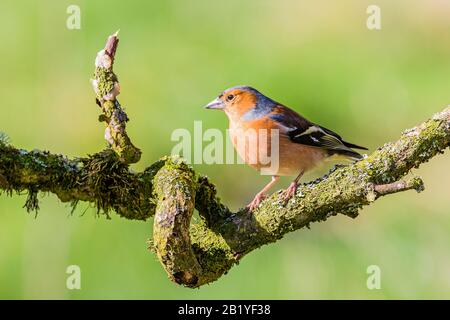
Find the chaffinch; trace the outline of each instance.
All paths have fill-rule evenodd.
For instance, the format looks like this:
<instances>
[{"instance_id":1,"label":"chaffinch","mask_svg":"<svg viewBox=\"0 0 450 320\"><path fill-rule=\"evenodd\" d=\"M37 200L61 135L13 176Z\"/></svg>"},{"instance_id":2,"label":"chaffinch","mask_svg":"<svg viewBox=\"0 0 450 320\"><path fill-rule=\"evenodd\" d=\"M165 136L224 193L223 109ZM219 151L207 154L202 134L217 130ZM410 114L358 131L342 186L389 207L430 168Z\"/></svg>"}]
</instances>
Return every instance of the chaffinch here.
<instances>
[{"instance_id":1,"label":"chaffinch","mask_svg":"<svg viewBox=\"0 0 450 320\"><path fill-rule=\"evenodd\" d=\"M329 157L337 155L354 160L362 159L361 155L351 148L368 150L366 148L344 141L339 135L332 131L309 121L291 109L267 97L252 87L246 86L236 86L226 90L206 106L207 109L219 109L224 111L228 117L230 138L239 156L248 164L256 169L272 176L271 181L259 192L248 206L250 211L254 210L265 197L265 193L276 183L280 176L291 176L298 175L284 192L284 197L287 201L296 193L298 182L304 173L312 169ZM277 159L270 159L277 161L277 165L263 161L263 155L272 155L276 152ZM277 150L273 148L275 142Z\"/></svg>"}]
</instances>

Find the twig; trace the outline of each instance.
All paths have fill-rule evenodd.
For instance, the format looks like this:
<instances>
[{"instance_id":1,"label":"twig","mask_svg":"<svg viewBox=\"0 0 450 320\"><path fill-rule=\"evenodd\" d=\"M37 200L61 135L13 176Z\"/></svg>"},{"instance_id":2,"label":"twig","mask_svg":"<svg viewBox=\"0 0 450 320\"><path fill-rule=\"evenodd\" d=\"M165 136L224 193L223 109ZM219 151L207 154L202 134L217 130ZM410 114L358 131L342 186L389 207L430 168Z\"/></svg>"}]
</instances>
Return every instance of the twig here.
<instances>
[{"instance_id":1,"label":"twig","mask_svg":"<svg viewBox=\"0 0 450 320\"><path fill-rule=\"evenodd\" d=\"M117 31L114 35L109 36L104 49L98 53L95 62L96 69L95 72L95 78L91 81L95 92L97 96L97 103L102 109L103 113L99 118L100 121L104 121L107 125L105 131L105 139L114 151L118 154L120 161L127 164L139 162L141 155L141 151L132 144L126 132L126 123L129 119L116 97L120 94L120 86L117 77L113 71L113 66L116 52L119 40Z\"/></svg>"},{"instance_id":2,"label":"twig","mask_svg":"<svg viewBox=\"0 0 450 320\"><path fill-rule=\"evenodd\" d=\"M419 177L414 177L414 178L407 180L400 181L388 184L376 185L374 186L374 190L377 194L377 196L382 196L396 193L413 189L419 192L424 191L424 185L423 180Z\"/></svg>"}]
</instances>

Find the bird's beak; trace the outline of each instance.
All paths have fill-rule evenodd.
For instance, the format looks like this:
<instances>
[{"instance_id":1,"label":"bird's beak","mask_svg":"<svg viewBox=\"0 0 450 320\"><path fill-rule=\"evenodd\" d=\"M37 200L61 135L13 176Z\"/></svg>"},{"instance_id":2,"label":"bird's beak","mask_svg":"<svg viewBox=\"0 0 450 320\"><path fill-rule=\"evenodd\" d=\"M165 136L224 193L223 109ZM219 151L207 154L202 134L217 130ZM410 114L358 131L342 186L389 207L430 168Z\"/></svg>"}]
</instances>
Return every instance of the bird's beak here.
<instances>
[{"instance_id":1,"label":"bird's beak","mask_svg":"<svg viewBox=\"0 0 450 320\"><path fill-rule=\"evenodd\" d=\"M216 99L212 101L205 106L206 109L224 109L225 107L225 105L223 101L218 98L216 98Z\"/></svg>"}]
</instances>

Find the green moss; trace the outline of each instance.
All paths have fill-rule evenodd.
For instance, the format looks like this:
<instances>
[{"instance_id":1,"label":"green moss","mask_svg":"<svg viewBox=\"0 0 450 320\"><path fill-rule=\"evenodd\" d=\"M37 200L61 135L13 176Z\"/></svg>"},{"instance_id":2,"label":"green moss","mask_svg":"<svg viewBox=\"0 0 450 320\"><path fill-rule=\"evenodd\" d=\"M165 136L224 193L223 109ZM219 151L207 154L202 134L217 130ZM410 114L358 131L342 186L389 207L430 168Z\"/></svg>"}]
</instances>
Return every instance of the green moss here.
<instances>
[{"instance_id":1,"label":"green moss","mask_svg":"<svg viewBox=\"0 0 450 320\"><path fill-rule=\"evenodd\" d=\"M103 212L109 219L109 213L114 210L123 217L144 220L148 218L154 211L154 203L150 202L151 192L145 185L141 184L142 180L136 175L130 172L127 165L122 162L114 151L108 149L82 160L83 166L83 173L80 183L88 185L99 214Z\"/></svg>"},{"instance_id":2,"label":"green moss","mask_svg":"<svg viewBox=\"0 0 450 320\"><path fill-rule=\"evenodd\" d=\"M180 157L165 157L158 164L158 170L153 181L154 187L154 196L158 202L157 214L153 232L153 245L161 262L173 281L189 287L196 287L215 280L228 270L235 263L234 252L222 235L209 228L204 217L197 223L191 225L190 221L194 208L194 202L197 198L197 193L200 189L198 183L199 179L204 183L202 187L203 197L215 197L215 189L206 190L208 183L206 179L197 177L193 170Z\"/></svg>"},{"instance_id":3,"label":"green moss","mask_svg":"<svg viewBox=\"0 0 450 320\"><path fill-rule=\"evenodd\" d=\"M0 145L6 146L6 145L10 144L10 140L9 136L5 133L4 132L0 132Z\"/></svg>"},{"instance_id":4,"label":"green moss","mask_svg":"<svg viewBox=\"0 0 450 320\"><path fill-rule=\"evenodd\" d=\"M411 188L415 190L419 193L425 190L425 186L423 181L420 177L416 176L413 177L413 178L409 180L409 184L411 187Z\"/></svg>"},{"instance_id":5,"label":"green moss","mask_svg":"<svg viewBox=\"0 0 450 320\"><path fill-rule=\"evenodd\" d=\"M119 157L120 161L127 164L139 162L141 155L141 151L132 144L126 133L125 129L128 118L126 114L117 100L104 100L103 98L111 92L118 80L116 76L111 69L107 69L102 67L97 67L94 76L96 80L97 88L97 98L102 108L103 114L98 119L107 123L112 141L108 138L108 142Z\"/></svg>"},{"instance_id":6,"label":"green moss","mask_svg":"<svg viewBox=\"0 0 450 320\"><path fill-rule=\"evenodd\" d=\"M34 189L29 189L28 192L27 199L24 206L22 207L26 208L26 209L28 213L33 212L37 215L37 214L39 210L38 191Z\"/></svg>"},{"instance_id":7,"label":"green moss","mask_svg":"<svg viewBox=\"0 0 450 320\"><path fill-rule=\"evenodd\" d=\"M237 263L236 253L232 250L223 237L205 226L200 224L194 224L191 228L192 247L202 269L201 280L196 286L197 287L201 285L215 281L229 270L233 265Z\"/></svg>"},{"instance_id":8,"label":"green moss","mask_svg":"<svg viewBox=\"0 0 450 320\"><path fill-rule=\"evenodd\" d=\"M196 208L199 212L200 216L204 218L208 226L212 226L232 215L231 211L227 207L222 204L217 196L217 191L215 185L210 182L206 176L196 175L196 181L197 189L195 203Z\"/></svg>"},{"instance_id":9,"label":"green moss","mask_svg":"<svg viewBox=\"0 0 450 320\"><path fill-rule=\"evenodd\" d=\"M97 78L97 87L98 91L97 96L99 99L103 99L103 97L113 90L115 82L119 81L118 80L117 77L114 73L109 70L102 67L97 67L95 71L95 75L94 76L96 80Z\"/></svg>"}]
</instances>

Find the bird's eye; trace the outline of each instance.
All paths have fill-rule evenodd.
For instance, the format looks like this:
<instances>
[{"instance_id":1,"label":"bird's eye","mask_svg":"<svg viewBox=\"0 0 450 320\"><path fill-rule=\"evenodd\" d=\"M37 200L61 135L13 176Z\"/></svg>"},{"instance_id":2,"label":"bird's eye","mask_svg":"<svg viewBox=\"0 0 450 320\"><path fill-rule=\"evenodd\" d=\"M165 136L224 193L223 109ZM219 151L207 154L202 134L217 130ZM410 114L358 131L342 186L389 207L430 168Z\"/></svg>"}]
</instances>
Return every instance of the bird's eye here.
<instances>
[{"instance_id":1,"label":"bird's eye","mask_svg":"<svg viewBox=\"0 0 450 320\"><path fill-rule=\"evenodd\" d=\"M232 94L231 94L227 96L227 101L232 101L233 100L235 96Z\"/></svg>"}]
</instances>

